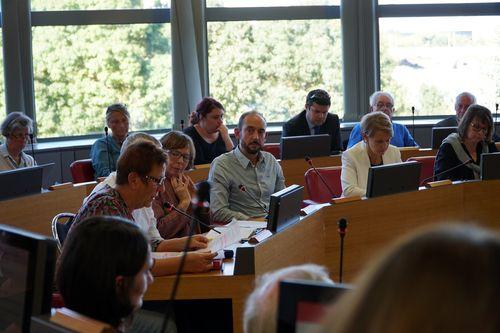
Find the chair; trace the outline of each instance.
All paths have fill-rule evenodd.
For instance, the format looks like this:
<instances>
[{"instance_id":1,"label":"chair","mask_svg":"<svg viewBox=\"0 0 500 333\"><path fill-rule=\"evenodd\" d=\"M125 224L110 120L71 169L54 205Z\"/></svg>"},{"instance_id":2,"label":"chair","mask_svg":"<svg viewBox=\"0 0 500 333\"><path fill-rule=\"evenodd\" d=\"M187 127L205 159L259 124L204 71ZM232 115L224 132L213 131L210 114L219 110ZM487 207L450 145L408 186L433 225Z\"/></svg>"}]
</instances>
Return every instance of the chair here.
<instances>
[{"instance_id":1,"label":"chair","mask_svg":"<svg viewBox=\"0 0 500 333\"><path fill-rule=\"evenodd\" d=\"M333 198L329 190L324 184L320 178L315 171L311 168L306 171L305 176L305 181L310 200L320 203L329 202ZM315 168L323 177L333 192L333 197L340 197L342 193L341 180L340 182L341 170L341 166L336 166L332 167L327 167Z\"/></svg>"},{"instance_id":2,"label":"chair","mask_svg":"<svg viewBox=\"0 0 500 333\"><path fill-rule=\"evenodd\" d=\"M52 233L53 237L57 242L58 249L61 251L64 241L74 220L75 214L69 213L58 213L52 220Z\"/></svg>"},{"instance_id":3,"label":"chair","mask_svg":"<svg viewBox=\"0 0 500 333\"><path fill-rule=\"evenodd\" d=\"M272 154L276 159L280 159L281 158L281 154L280 143L267 143L265 144L264 145L263 150Z\"/></svg>"},{"instance_id":4,"label":"chair","mask_svg":"<svg viewBox=\"0 0 500 333\"><path fill-rule=\"evenodd\" d=\"M435 156L419 156L417 157L411 157L406 160L409 161L416 161L422 164L421 172L420 177L420 185L423 186L427 183L434 180L432 178L434 172ZM425 178L427 181L424 182Z\"/></svg>"},{"instance_id":5,"label":"chair","mask_svg":"<svg viewBox=\"0 0 500 333\"><path fill-rule=\"evenodd\" d=\"M95 181L94 175L95 171L92 165L91 159L85 159L81 160L77 160L73 162L70 166L71 176L72 174L73 183L79 183L91 181Z\"/></svg>"}]
</instances>

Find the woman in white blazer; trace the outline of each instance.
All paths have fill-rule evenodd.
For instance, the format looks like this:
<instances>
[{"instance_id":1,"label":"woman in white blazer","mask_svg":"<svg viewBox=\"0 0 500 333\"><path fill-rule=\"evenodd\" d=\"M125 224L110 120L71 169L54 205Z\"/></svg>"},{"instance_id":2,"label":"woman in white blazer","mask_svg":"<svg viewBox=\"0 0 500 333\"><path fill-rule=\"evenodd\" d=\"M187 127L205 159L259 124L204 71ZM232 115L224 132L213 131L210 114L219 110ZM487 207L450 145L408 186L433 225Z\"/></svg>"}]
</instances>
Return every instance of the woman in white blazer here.
<instances>
[{"instance_id":1,"label":"woman in white blazer","mask_svg":"<svg viewBox=\"0 0 500 333\"><path fill-rule=\"evenodd\" d=\"M362 118L360 123L363 140L346 151L342 155L342 170L341 174L342 196L346 197L359 195L360 196L365 196L367 187L368 173L370 166L382 165L401 162L401 155L398 148L389 144L393 134L392 125L388 116L382 112L372 112L367 114Z\"/></svg>"}]
</instances>

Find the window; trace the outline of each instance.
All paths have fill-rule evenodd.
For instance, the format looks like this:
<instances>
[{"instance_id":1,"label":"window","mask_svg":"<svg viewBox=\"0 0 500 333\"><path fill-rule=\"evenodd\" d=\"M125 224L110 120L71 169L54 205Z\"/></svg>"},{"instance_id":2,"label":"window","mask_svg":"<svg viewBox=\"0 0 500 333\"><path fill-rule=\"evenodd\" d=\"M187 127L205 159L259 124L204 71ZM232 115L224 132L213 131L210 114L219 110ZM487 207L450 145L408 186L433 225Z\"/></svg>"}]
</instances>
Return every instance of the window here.
<instances>
[{"instance_id":1,"label":"window","mask_svg":"<svg viewBox=\"0 0 500 333\"><path fill-rule=\"evenodd\" d=\"M463 91L468 91L476 95L478 103L487 106L493 113L496 99L500 91L500 57L500 16L470 16L466 17L445 17L379 18L380 36L380 51L381 83L382 89L394 93L397 112L397 116L411 115L411 105L416 107L416 116L453 114L454 96Z\"/></svg>"},{"instance_id":2,"label":"window","mask_svg":"<svg viewBox=\"0 0 500 333\"><path fill-rule=\"evenodd\" d=\"M95 10L118 9L135 9L158 8L170 8L171 0L146 0L140 1L128 0L122 1L124 0L31 0L31 7L33 11L58 10Z\"/></svg>"},{"instance_id":3,"label":"window","mask_svg":"<svg viewBox=\"0 0 500 333\"><path fill-rule=\"evenodd\" d=\"M210 94L224 105L228 124L235 124L242 112L251 109L256 109L264 114L268 122L278 122L285 121L303 110L307 91L317 88L323 88L332 95L332 111L343 117L341 38L340 40L340 20L304 20L282 21L275 21L215 22L208 22L209 64L209 72Z\"/></svg>"},{"instance_id":4,"label":"window","mask_svg":"<svg viewBox=\"0 0 500 333\"><path fill-rule=\"evenodd\" d=\"M255 0L251 1L245 0L206 0L206 6L209 7L264 7L277 6L275 7L284 6L302 6L309 5L307 6L316 5L340 5L340 0L302 0L298 1L282 0Z\"/></svg>"},{"instance_id":5,"label":"window","mask_svg":"<svg viewBox=\"0 0 500 333\"><path fill-rule=\"evenodd\" d=\"M171 58L170 24L133 24L129 25L52 26L33 27L33 58L35 97L39 137L68 136L101 133L105 124L104 114L107 105L117 102L122 102L128 105L131 115L131 130L166 128L171 127L172 117Z\"/></svg>"},{"instance_id":6,"label":"window","mask_svg":"<svg viewBox=\"0 0 500 333\"><path fill-rule=\"evenodd\" d=\"M378 4L382 5L395 4L435 4L456 3L493 3L499 1L497 0L443 0L433 0L435 1L429 0L378 0Z\"/></svg>"}]
</instances>

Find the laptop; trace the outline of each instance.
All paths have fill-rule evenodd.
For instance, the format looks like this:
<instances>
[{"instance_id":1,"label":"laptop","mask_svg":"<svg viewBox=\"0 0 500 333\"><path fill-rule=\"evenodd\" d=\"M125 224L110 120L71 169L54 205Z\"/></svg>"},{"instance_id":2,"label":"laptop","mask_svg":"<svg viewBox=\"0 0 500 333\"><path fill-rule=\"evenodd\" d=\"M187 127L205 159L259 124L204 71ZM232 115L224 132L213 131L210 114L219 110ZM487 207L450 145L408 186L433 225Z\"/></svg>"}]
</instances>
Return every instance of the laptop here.
<instances>
[{"instance_id":1,"label":"laptop","mask_svg":"<svg viewBox=\"0 0 500 333\"><path fill-rule=\"evenodd\" d=\"M0 172L0 200L4 200L33 194L41 193L42 187L43 172L44 166L40 165L41 166L36 166L11 170Z\"/></svg>"},{"instance_id":2,"label":"laptop","mask_svg":"<svg viewBox=\"0 0 500 333\"><path fill-rule=\"evenodd\" d=\"M487 180L500 179L500 152L496 152L494 153L485 153L481 155L480 168L481 166L481 180Z\"/></svg>"},{"instance_id":3,"label":"laptop","mask_svg":"<svg viewBox=\"0 0 500 333\"><path fill-rule=\"evenodd\" d=\"M432 128L432 138L431 143L432 149L439 149L443 141L449 134L458 132L457 131L457 127L436 127Z\"/></svg>"}]
</instances>

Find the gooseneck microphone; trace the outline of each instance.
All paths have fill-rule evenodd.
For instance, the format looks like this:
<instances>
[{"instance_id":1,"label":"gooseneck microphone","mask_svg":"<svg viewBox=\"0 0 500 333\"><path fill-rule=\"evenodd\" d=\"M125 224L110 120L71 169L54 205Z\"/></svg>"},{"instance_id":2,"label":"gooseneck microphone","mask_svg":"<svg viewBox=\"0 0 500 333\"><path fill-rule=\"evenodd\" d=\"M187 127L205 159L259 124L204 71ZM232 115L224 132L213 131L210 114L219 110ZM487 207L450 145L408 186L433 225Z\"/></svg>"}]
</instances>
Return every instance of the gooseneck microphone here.
<instances>
[{"instance_id":1,"label":"gooseneck microphone","mask_svg":"<svg viewBox=\"0 0 500 333\"><path fill-rule=\"evenodd\" d=\"M180 121L180 128L182 132L184 129L184 121L182 118Z\"/></svg>"},{"instance_id":2,"label":"gooseneck microphone","mask_svg":"<svg viewBox=\"0 0 500 333\"><path fill-rule=\"evenodd\" d=\"M205 223L191 215L186 213L173 205L173 204L167 201L163 204L163 208L169 211L173 210L181 215L190 219L201 225L202 225L210 229L219 234L221 234L222 233L215 229L215 227Z\"/></svg>"},{"instance_id":3,"label":"gooseneck microphone","mask_svg":"<svg viewBox=\"0 0 500 333\"><path fill-rule=\"evenodd\" d=\"M344 218L341 218L338 222L338 230L340 238L340 252L339 273L339 283L342 283L343 261L343 257L344 239L346 233L348 221Z\"/></svg>"},{"instance_id":4,"label":"gooseneck microphone","mask_svg":"<svg viewBox=\"0 0 500 333\"><path fill-rule=\"evenodd\" d=\"M445 170L441 172L430 177L425 178L421 183L421 185L423 185L428 181L432 179L432 180L436 177L451 171L468 164L472 163L474 161L471 159L468 160L458 165Z\"/></svg>"},{"instance_id":5,"label":"gooseneck microphone","mask_svg":"<svg viewBox=\"0 0 500 333\"><path fill-rule=\"evenodd\" d=\"M104 127L105 135L106 145L107 149L108 165L109 173L111 173L113 171L112 168L110 152L109 143L108 126Z\"/></svg>"},{"instance_id":6,"label":"gooseneck microphone","mask_svg":"<svg viewBox=\"0 0 500 333\"><path fill-rule=\"evenodd\" d=\"M32 133L29 134L30 139L32 154L34 161L34 165L36 165L35 151L34 148L34 134Z\"/></svg>"},{"instance_id":7,"label":"gooseneck microphone","mask_svg":"<svg viewBox=\"0 0 500 333\"><path fill-rule=\"evenodd\" d=\"M249 192L247 191L246 187L242 184L241 183L238 187L240 191L246 193L253 201L257 203L258 206L263 209L263 213L264 211L267 216L269 214L268 209L254 196Z\"/></svg>"},{"instance_id":8,"label":"gooseneck microphone","mask_svg":"<svg viewBox=\"0 0 500 333\"><path fill-rule=\"evenodd\" d=\"M413 106L411 107L412 115L412 135L414 142L415 140L415 107Z\"/></svg>"},{"instance_id":9,"label":"gooseneck microphone","mask_svg":"<svg viewBox=\"0 0 500 333\"><path fill-rule=\"evenodd\" d=\"M333 190L330 187L324 178L321 174L315 167L313 164L312 160L309 156L305 156L305 160L313 170L320 179L323 184L325 185L329 192L332 198L335 197Z\"/></svg>"}]
</instances>

